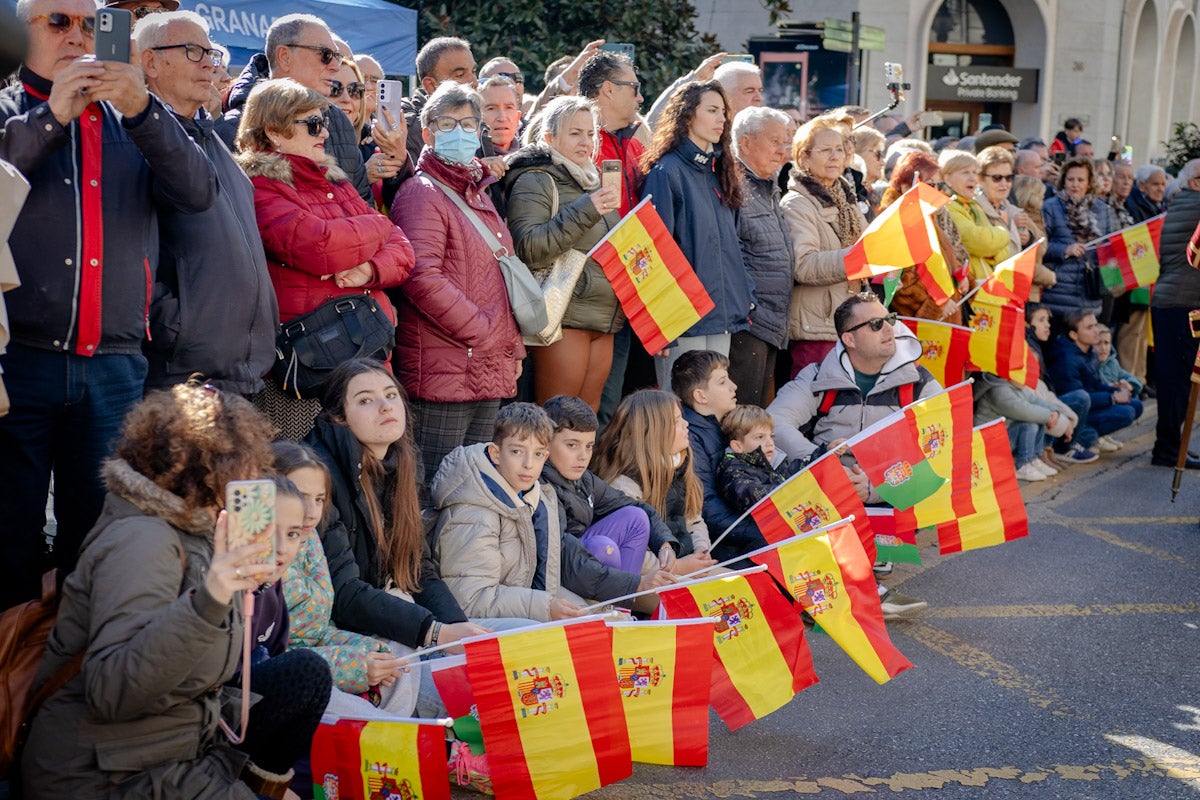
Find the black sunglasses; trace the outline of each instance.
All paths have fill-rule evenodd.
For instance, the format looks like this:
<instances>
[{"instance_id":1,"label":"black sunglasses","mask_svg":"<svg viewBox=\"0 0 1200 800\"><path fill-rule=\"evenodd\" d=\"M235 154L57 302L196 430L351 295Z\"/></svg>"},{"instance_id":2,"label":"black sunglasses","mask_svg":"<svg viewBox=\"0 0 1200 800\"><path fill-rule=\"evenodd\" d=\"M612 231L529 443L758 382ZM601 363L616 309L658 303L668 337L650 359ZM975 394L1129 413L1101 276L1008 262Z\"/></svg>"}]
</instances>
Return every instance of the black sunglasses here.
<instances>
[{"instance_id":1,"label":"black sunglasses","mask_svg":"<svg viewBox=\"0 0 1200 800\"><path fill-rule=\"evenodd\" d=\"M315 46L297 43L293 43L285 46L296 48L306 49L320 54L320 60L323 65L327 65L333 62L335 58L339 58L340 54L335 50L322 46Z\"/></svg>"},{"instance_id":2,"label":"black sunglasses","mask_svg":"<svg viewBox=\"0 0 1200 800\"><path fill-rule=\"evenodd\" d=\"M74 16L59 12L55 12L35 16L29 19L30 23L45 19L49 28L53 31L60 34L66 33L71 30L77 23L82 35L90 37L94 36L95 24L95 17L81 16Z\"/></svg>"},{"instance_id":3,"label":"black sunglasses","mask_svg":"<svg viewBox=\"0 0 1200 800\"><path fill-rule=\"evenodd\" d=\"M524 77L522 72L497 72L495 76L506 78L515 83L524 83Z\"/></svg>"},{"instance_id":4,"label":"black sunglasses","mask_svg":"<svg viewBox=\"0 0 1200 800\"><path fill-rule=\"evenodd\" d=\"M360 99L364 96L365 89L364 85L356 81L343 86L340 80L332 80L330 87L329 96L332 98L340 97L344 90L351 99Z\"/></svg>"},{"instance_id":5,"label":"black sunglasses","mask_svg":"<svg viewBox=\"0 0 1200 800\"><path fill-rule=\"evenodd\" d=\"M140 6L131 10L131 14L135 19L140 20L151 14L163 13L167 11L167 9L159 7L157 8L145 6Z\"/></svg>"},{"instance_id":6,"label":"black sunglasses","mask_svg":"<svg viewBox=\"0 0 1200 800\"><path fill-rule=\"evenodd\" d=\"M325 129L328 123L324 116L312 115L303 119L294 120L294 124L306 126L308 134L315 138Z\"/></svg>"},{"instance_id":7,"label":"black sunglasses","mask_svg":"<svg viewBox=\"0 0 1200 800\"><path fill-rule=\"evenodd\" d=\"M868 327L875 332L879 332L885 324L893 327L896 323L898 318L898 314L893 312L883 317L876 317L863 322L846 329L844 332L852 332L863 327Z\"/></svg>"}]
</instances>

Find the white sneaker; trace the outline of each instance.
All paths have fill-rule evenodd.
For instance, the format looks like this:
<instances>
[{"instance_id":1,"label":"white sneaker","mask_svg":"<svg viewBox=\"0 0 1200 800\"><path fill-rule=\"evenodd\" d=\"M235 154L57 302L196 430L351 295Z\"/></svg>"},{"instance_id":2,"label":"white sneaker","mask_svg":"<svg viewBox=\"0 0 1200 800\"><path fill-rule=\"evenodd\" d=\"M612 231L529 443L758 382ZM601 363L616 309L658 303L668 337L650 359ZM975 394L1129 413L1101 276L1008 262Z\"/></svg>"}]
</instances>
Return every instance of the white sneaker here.
<instances>
[{"instance_id":1,"label":"white sneaker","mask_svg":"<svg viewBox=\"0 0 1200 800\"><path fill-rule=\"evenodd\" d=\"M1035 466L1033 462L1029 462L1016 470L1016 477L1020 480L1029 482L1042 481L1046 480L1047 476Z\"/></svg>"},{"instance_id":2,"label":"white sneaker","mask_svg":"<svg viewBox=\"0 0 1200 800\"><path fill-rule=\"evenodd\" d=\"M1106 435L1107 436L1100 437L1103 441L1107 442L1114 450L1120 450L1124 446L1122 442L1111 437Z\"/></svg>"},{"instance_id":3,"label":"white sneaker","mask_svg":"<svg viewBox=\"0 0 1200 800\"><path fill-rule=\"evenodd\" d=\"M1029 463L1048 478L1057 474L1057 470L1047 465L1039 458L1036 458L1029 462Z\"/></svg>"},{"instance_id":4,"label":"white sneaker","mask_svg":"<svg viewBox=\"0 0 1200 800\"><path fill-rule=\"evenodd\" d=\"M1114 452L1120 448L1114 442L1106 436L1102 436L1098 438L1093 449L1098 450L1101 452Z\"/></svg>"}]
</instances>

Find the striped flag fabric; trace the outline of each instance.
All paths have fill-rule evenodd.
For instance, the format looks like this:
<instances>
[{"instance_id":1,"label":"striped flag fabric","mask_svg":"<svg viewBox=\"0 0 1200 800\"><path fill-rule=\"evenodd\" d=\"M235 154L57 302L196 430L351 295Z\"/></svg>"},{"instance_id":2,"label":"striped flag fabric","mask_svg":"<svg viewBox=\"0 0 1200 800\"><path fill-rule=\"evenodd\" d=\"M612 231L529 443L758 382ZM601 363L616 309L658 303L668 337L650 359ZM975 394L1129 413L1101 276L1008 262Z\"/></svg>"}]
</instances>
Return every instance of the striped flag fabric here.
<instances>
[{"instance_id":1,"label":"striped flag fabric","mask_svg":"<svg viewBox=\"0 0 1200 800\"><path fill-rule=\"evenodd\" d=\"M916 538L918 527L915 515L911 509L903 511L888 507L873 506L866 509L874 537L876 555L873 561L921 564Z\"/></svg>"},{"instance_id":2,"label":"striped flag fabric","mask_svg":"<svg viewBox=\"0 0 1200 800\"><path fill-rule=\"evenodd\" d=\"M708 720L711 680L697 679L697 672L713 660L714 640L713 636L714 618L661 621L608 622L612 637L612 658L625 716L632 757L634 762L682 766L706 766L708 759L709 729Z\"/></svg>"},{"instance_id":3,"label":"striped flag fabric","mask_svg":"<svg viewBox=\"0 0 1200 800\"><path fill-rule=\"evenodd\" d=\"M364 721L343 719L333 724L321 723L313 740L312 765L315 798L322 800L372 800L376 798L411 797L426 800L449 800L450 793L445 744L445 727L439 722L416 719L400 719L385 721Z\"/></svg>"},{"instance_id":4,"label":"striped flag fabric","mask_svg":"<svg viewBox=\"0 0 1200 800\"><path fill-rule=\"evenodd\" d=\"M803 536L751 557L756 562L767 566L771 574L830 637L877 683L882 684L913 666L893 644L887 633L872 567L851 524L841 523L809 536Z\"/></svg>"},{"instance_id":5,"label":"striped flag fabric","mask_svg":"<svg viewBox=\"0 0 1200 800\"><path fill-rule=\"evenodd\" d=\"M901 316L900 320L908 327L921 344L921 354L916 362L931 373L940 385L946 386L963 381L969 356L971 329L966 327L949 323Z\"/></svg>"},{"instance_id":6,"label":"striped flag fabric","mask_svg":"<svg viewBox=\"0 0 1200 800\"><path fill-rule=\"evenodd\" d=\"M972 457L971 436L973 421L973 399L970 381L963 381L935 395L915 401L904 409L904 413L917 433L922 452L935 473L946 480L931 496L914 504L910 509L919 527L925 527L975 512L969 489L955 486L954 476L969 472Z\"/></svg>"},{"instance_id":7,"label":"striped flag fabric","mask_svg":"<svg viewBox=\"0 0 1200 800\"><path fill-rule=\"evenodd\" d=\"M1138 224L1113 233L1097 246L1097 255L1101 268L1101 278L1108 289L1120 288L1127 290L1148 286L1156 282L1160 274L1161 234L1165 213Z\"/></svg>"},{"instance_id":8,"label":"striped flag fabric","mask_svg":"<svg viewBox=\"0 0 1200 800\"><path fill-rule=\"evenodd\" d=\"M431 659L421 666L428 668L438 693L450 716L456 718L470 714L474 704L474 700L467 674L465 656L457 655Z\"/></svg>"},{"instance_id":9,"label":"striped flag fabric","mask_svg":"<svg viewBox=\"0 0 1200 800\"><path fill-rule=\"evenodd\" d=\"M856 243L851 246L844 259L847 280L867 279L895 270L921 265L925 272L921 274L922 281L935 299L943 292L946 299L953 293L953 282L940 249L940 243L931 217L934 212L950 201L948 197L925 183L919 182L878 215L865 229ZM948 283L948 290L941 288L943 272ZM933 290L927 280L927 275L933 278ZM944 305L945 298L937 302Z\"/></svg>"},{"instance_id":10,"label":"striped flag fabric","mask_svg":"<svg viewBox=\"0 0 1200 800\"><path fill-rule=\"evenodd\" d=\"M658 353L716 307L676 242L666 229L648 195L587 253L603 268L633 330L651 355Z\"/></svg>"},{"instance_id":11,"label":"striped flag fabric","mask_svg":"<svg viewBox=\"0 0 1200 800\"><path fill-rule=\"evenodd\" d=\"M972 462L970 470L971 490L976 513L936 526L940 553L945 554L981 548L1005 543L1028 535L1028 518L1016 477L1007 430L1003 420L999 419L974 429Z\"/></svg>"},{"instance_id":12,"label":"striped flag fabric","mask_svg":"<svg viewBox=\"0 0 1200 800\"><path fill-rule=\"evenodd\" d=\"M998 264L994 269L992 275L985 280L975 295L976 301L998 305L1013 302L1022 307L1028 301L1037 260L1037 249L1044 240L1039 239L1019 253Z\"/></svg>"},{"instance_id":13,"label":"striped flag fabric","mask_svg":"<svg viewBox=\"0 0 1200 800\"><path fill-rule=\"evenodd\" d=\"M859 466L863 469L876 492L883 501L900 510L908 509L937 492L947 481L932 468L921 441L920 432L913 419L899 409L845 442L852 451ZM953 429L951 416L947 410L939 417L930 417L923 422L927 426L937 425L945 432Z\"/></svg>"},{"instance_id":14,"label":"striped flag fabric","mask_svg":"<svg viewBox=\"0 0 1200 800\"><path fill-rule=\"evenodd\" d=\"M803 635L803 624L770 578L761 571L745 571L677 585L660 591L661 608L668 619L706 618L715 620L713 635L715 655L711 678L711 706L732 731L783 707L800 691L817 682L810 651Z\"/></svg>"},{"instance_id":15,"label":"striped flag fabric","mask_svg":"<svg viewBox=\"0 0 1200 800\"><path fill-rule=\"evenodd\" d=\"M766 542L775 543L811 531L838 520L852 517L865 551L874 559L874 535L870 527L863 504L836 454L831 452L820 457L761 500L750 511Z\"/></svg>"},{"instance_id":16,"label":"striped flag fabric","mask_svg":"<svg viewBox=\"0 0 1200 800\"><path fill-rule=\"evenodd\" d=\"M1022 349L1025 344L1023 309L1014 305L989 303L973 298L971 302L972 316L969 324L972 331L969 342L969 363L976 369L1005 377L1014 369L1020 369L1024 364L1025 357Z\"/></svg>"},{"instance_id":17,"label":"striped flag fabric","mask_svg":"<svg viewBox=\"0 0 1200 800\"><path fill-rule=\"evenodd\" d=\"M601 618L582 618L511 631L480 641L466 642L467 670L486 747L493 786L498 796L566 800L631 776L632 763L622 703L613 681L610 631Z\"/></svg>"}]
</instances>

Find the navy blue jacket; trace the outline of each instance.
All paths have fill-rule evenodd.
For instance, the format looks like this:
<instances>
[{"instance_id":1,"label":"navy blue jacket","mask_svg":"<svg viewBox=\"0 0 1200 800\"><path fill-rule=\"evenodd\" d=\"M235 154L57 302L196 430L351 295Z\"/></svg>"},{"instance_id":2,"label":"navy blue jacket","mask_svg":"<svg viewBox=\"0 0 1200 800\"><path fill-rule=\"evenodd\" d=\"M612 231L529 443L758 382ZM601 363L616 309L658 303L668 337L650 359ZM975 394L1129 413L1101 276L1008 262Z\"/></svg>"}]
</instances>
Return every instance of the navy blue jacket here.
<instances>
[{"instance_id":1,"label":"navy blue jacket","mask_svg":"<svg viewBox=\"0 0 1200 800\"><path fill-rule=\"evenodd\" d=\"M716 478L718 463L724 456L725 446L719 423L714 416L701 414L685 405L683 409L683 415L689 426L689 438L693 453L693 469L703 488L704 500L702 513L712 541L716 542L718 538L739 516L719 494ZM719 562L764 546L766 542L752 517L748 516L714 547L713 555Z\"/></svg>"},{"instance_id":2,"label":"navy blue jacket","mask_svg":"<svg viewBox=\"0 0 1200 800\"><path fill-rule=\"evenodd\" d=\"M1100 298L1086 299L1085 292L1086 270L1097 269L1095 251L1091 249L1085 257L1065 257L1064 250L1076 241L1067 221L1065 207L1056 196L1046 201L1043 207L1043 215L1048 243L1044 263L1056 273L1058 283L1043 290L1042 301L1054 314L1064 315L1077 310L1099 313L1101 306ZM1096 219L1097 229L1096 236L1102 236L1113 231L1109 206L1104 202L1094 198L1089 208Z\"/></svg>"},{"instance_id":3,"label":"navy blue jacket","mask_svg":"<svg viewBox=\"0 0 1200 800\"><path fill-rule=\"evenodd\" d=\"M681 335L694 336L741 332L749 328L749 317L753 302L754 285L744 264L734 211L723 203L715 168L715 159L722 156L719 148L707 154L689 140L685 140L680 146L663 156L648 172L642 188L642 197L651 196L653 205L715 304L715 308Z\"/></svg>"},{"instance_id":4,"label":"navy blue jacket","mask_svg":"<svg viewBox=\"0 0 1200 800\"><path fill-rule=\"evenodd\" d=\"M1085 353L1065 334L1054 341L1050 369L1055 388L1059 395L1081 389L1087 391L1090 397L1092 410L1102 409L1113 405L1113 394L1117 388L1106 383L1100 378L1095 354L1090 351Z\"/></svg>"}]
</instances>

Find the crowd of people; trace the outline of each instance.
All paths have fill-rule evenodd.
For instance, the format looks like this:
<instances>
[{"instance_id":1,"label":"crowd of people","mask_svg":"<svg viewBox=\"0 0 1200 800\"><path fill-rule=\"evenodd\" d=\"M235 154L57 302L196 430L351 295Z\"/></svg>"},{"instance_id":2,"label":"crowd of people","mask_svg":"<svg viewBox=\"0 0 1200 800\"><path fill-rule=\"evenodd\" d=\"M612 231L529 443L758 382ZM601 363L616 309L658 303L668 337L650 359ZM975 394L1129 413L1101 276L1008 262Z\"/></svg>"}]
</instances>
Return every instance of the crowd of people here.
<instances>
[{"instance_id":1,"label":"crowd of people","mask_svg":"<svg viewBox=\"0 0 1200 800\"><path fill-rule=\"evenodd\" d=\"M1113 450L1158 387L1157 464L1176 464L1195 344L1188 312L1200 306L1200 160L1188 162L1172 182L1162 168L1095 156L1076 119L1048 145L992 126L964 139L928 141L907 121L847 105L807 120L763 105L759 69L714 55L666 89L646 113L635 63L598 40L550 65L541 95L527 95L520 66L501 53L477 70L470 42L452 37L428 41L416 56L418 87L395 118L377 102L383 68L310 14L281 16L236 79L204 19L169 0L117 0L135 15L133 64L94 59L94 0L19 0L30 49L0 100L0 156L28 193L8 241L20 286L7 292L11 338L0 360L11 408L0 419L0 608L35 597L48 565L66 581L40 680L67 678L36 715L22 765L27 796L160 793L167 785L196 797L284 796L323 713L445 714L428 670L408 655L492 631L581 616L591 604L659 588L741 557L765 543L747 509L815 458L834 449L864 503L882 503L843 442L893 411L943 388L919 362L923 347L900 316L966 324L971 294L1005 259L1036 245L1038 265L1025 315L1028 344L1043 368L1036 388L983 372L974 380L975 423L1006 418L1019 479L1037 482ZM571 250L586 253L647 195L716 306L658 354L645 354L599 264L586 261L555 342L527 345L514 317L500 260L514 254L539 277ZM908 268L887 307L880 286L847 278L844 258L873 218L921 181L949 197L933 226L956 286L941 304ZM278 366L277 336L360 299L395 332L382 352L325 365L319 392L297 393ZM1149 301L1108 289L1100 279L1096 241L1163 213L1161 278ZM276 487L275 557L227 543L226 484L269 477ZM256 695L246 737L219 734L223 697L243 684ZM891 565L875 564L884 618L901 619L926 607L885 584ZM601 180L600 166L617 161L619 186ZM653 593L629 603L637 614L654 610ZM255 647L248 663L239 646L248 625ZM44 535L52 486L53 548Z\"/></svg>"}]
</instances>

